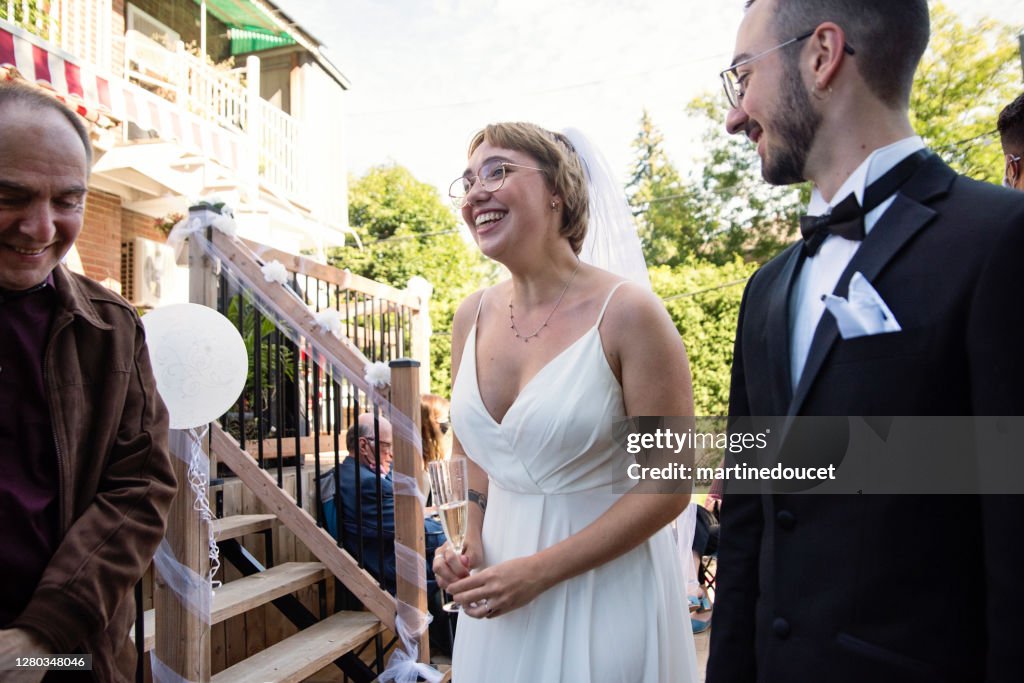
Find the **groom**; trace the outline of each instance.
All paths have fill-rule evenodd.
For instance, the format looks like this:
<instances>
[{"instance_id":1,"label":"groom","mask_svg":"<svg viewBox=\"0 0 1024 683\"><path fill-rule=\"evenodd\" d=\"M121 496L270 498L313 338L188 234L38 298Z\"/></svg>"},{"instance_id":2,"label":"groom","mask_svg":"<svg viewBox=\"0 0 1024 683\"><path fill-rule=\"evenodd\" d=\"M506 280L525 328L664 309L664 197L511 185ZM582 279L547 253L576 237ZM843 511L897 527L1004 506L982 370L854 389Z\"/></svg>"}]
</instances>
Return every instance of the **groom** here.
<instances>
[{"instance_id":1,"label":"groom","mask_svg":"<svg viewBox=\"0 0 1024 683\"><path fill-rule=\"evenodd\" d=\"M726 128L756 143L765 181L778 185L810 180L815 185L808 214L832 216L802 221L805 240L790 247L750 278L741 306L732 377L730 417L1024 415L1024 365L1019 356L1024 323L1019 273L1024 255L1024 196L959 176L926 148L909 123L908 104L913 75L929 36L927 0L751 0L738 32L733 65L722 74L731 104ZM723 505L718 580L707 681L711 682L1018 681L1024 668L1024 649L1017 641L1024 628L1024 498L1015 496L805 495L743 495L727 487ZM869 302L873 319L858 321L845 301L853 289Z\"/></svg>"}]
</instances>

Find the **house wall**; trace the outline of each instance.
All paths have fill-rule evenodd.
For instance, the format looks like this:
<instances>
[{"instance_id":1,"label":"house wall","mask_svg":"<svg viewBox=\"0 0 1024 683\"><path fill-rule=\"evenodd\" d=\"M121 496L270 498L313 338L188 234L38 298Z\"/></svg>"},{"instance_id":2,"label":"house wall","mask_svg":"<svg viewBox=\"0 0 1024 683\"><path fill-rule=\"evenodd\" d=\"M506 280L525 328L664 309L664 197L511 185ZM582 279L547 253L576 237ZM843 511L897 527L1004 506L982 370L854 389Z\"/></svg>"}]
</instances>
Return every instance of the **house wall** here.
<instances>
[{"instance_id":1,"label":"house wall","mask_svg":"<svg viewBox=\"0 0 1024 683\"><path fill-rule=\"evenodd\" d=\"M347 200L348 192L345 153L344 126L339 123L344 120L345 92L307 53L297 55L298 65L291 73L291 114L301 121L304 134L302 155L303 167L307 169L311 184L310 200L315 217L337 225L347 225Z\"/></svg>"},{"instance_id":2,"label":"house wall","mask_svg":"<svg viewBox=\"0 0 1024 683\"><path fill-rule=\"evenodd\" d=\"M121 275L121 255L122 216L121 201L118 196L103 192L95 191L89 193L86 204L83 228L75 244L84 274L92 279L100 282L116 291L120 291Z\"/></svg>"},{"instance_id":3,"label":"house wall","mask_svg":"<svg viewBox=\"0 0 1024 683\"><path fill-rule=\"evenodd\" d=\"M167 238L157 227L153 218L124 209L119 196L101 191L91 190L87 200L83 228L75 244L78 258L68 260L71 268L117 291L122 292L121 253L121 243L137 236L163 243Z\"/></svg>"},{"instance_id":4,"label":"house wall","mask_svg":"<svg viewBox=\"0 0 1024 683\"><path fill-rule=\"evenodd\" d=\"M166 241L166 237L162 231L156 227L156 219L145 215L126 210L122 210L122 228L121 241L128 241L135 237L142 237L153 241L162 243Z\"/></svg>"},{"instance_id":5,"label":"house wall","mask_svg":"<svg viewBox=\"0 0 1024 683\"><path fill-rule=\"evenodd\" d=\"M291 73L298 63L298 56L295 49L258 52L254 54L260 58L260 94L262 98L270 102L286 113L291 113Z\"/></svg>"}]
</instances>

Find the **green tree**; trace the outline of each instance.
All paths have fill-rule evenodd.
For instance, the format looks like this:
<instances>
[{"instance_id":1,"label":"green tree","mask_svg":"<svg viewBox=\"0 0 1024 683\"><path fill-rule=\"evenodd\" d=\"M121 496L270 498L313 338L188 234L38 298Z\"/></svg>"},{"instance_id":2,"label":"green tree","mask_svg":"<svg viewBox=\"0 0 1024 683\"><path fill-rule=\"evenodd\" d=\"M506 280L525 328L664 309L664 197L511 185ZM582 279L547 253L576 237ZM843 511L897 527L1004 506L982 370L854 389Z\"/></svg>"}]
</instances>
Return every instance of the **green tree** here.
<instances>
[{"instance_id":1,"label":"green tree","mask_svg":"<svg viewBox=\"0 0 1024 683\"><path fill-rule=\"evenodd\" d=\"M656 294L664 300L667 309L681 335L686 346L693 379L695 410L696 415L714 416L727 414L734 335L744 284L757 266L736 257L729 263L718 265L701 260L677 267L658 266L650 269L652 285Z\"/></svg>"},{"instance_id":2,"label":"green tree","mask_svg":"<svg viewBox=\"0 0 1024 683\"><path fill-rule=\"evenodd\" d=\"M396 164L374 167L360 178L352 180L349 191L349 222L363 244L336 248L328 255L332 265L398 288L404 288L413 276L422 276L434 286L430 307L433 335L431 339L431 391L446 396L450 395L451 374L450 365L451 324L457 304L480 285L489 272L477 250L465 242L458 233L458 220L433 186L416 180L408 170Z\"/></svg>"},{"instance_id":3,"label":"green tree","mask_svg":"<svg viewBox=\"0 0 1024 683\"><path fill-rule=\"evenodd\" d=\"M809 196L810 185L773 186L766 183L761 176L761 161L755 148L745 136L728 134L725 130L724 118L727 111L724 96L706 94L695 99L687 108L688 113L699 118L703 124L704 155L697 161L701 168L700 178L692 188L696 208L695 215L706 237L700 251L708 261L721 264L728 263L738 254L749 260L766 262L795 238L799 215Z\"/></svg>"},{"instance_id":4,"label":"green tree","mask_svg":"<svg viewBox=\"0 0 1024 683\"><path fill-rule=\"evenodd\" d=\"M995 124L999 109L1019 93L1017 42L1009 26L986 18L969 27L939 2L932 7L932 38L915 77L911 100L911 121L928 145L958 171L979 179L997 182L1003 169ZM764 182L760 174L761 162L753 145L743 136L729 136L724 129L726 107L721 93L697 97L687 108L689 115L697 117L704 124L704 155L696 160L702 169L699 182L690 188L695 218L706 238L699 251L712 262L726 263L736 254L764 263L797 237L798 218L809 198L810 184L776 187Z\"/></svg>"},{"instance_id":5,"label":"green tree","mask_svg":"<svg viewBox=\"0 0 1024 683\"><path fill-rule=\"evenodd\" d=\"M629 183L626 188L627 196L637 218L637 226L647 263L651 265L679 265L693 254L701 241L693 216L689 190L663 149L663 136L645 109L640 120L640 130L632 145L636 155Z\"/></svg>"},{"instance_id":6,"label":"green tree","mask_svg":"<svg viewBox=\"0 0 1024 683\"><path fill-rule=\"evenodd\" d=\"M990 19L983 19L971 26L966 25L941 2L931 7L932 37L916 76L911 101L911 116L914 127L929 146L959 172L984 181L999 182L1003 174L1002 154L996 130L996 121L1000 110L1020 93L1018 45L1015 33L1009 25Z\"/></svg>"}]
</instances>

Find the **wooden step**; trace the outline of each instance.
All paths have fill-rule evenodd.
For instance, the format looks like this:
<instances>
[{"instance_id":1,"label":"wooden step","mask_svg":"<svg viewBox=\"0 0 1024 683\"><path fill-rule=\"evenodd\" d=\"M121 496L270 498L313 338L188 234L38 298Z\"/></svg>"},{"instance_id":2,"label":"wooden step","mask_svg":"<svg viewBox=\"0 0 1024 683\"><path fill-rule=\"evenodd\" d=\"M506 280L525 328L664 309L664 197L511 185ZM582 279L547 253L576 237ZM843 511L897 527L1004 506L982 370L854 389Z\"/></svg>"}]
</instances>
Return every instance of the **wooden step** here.
<instances>
[{"instance_id":1,"label":"wooden step","mask_svg":"<svg viewBox=\"0 0 1024 683\"><path fill-rule=\"evenodd\" d=\"M215 592L211 610L212 623L216 624L278 598L313 584L330 576L324 565L318 562L289 562L271 568L263 572L238 579L224 584Z\"/></svg>"},{"instance_id":2,"label":"wooden step","mask_svg":"<svg viewBox=\"0 0 1024 683\"><path fill-rule=\"evenodd\" d=\"M228 582L215 591L211 608L211 622L215 624L248 611L254 608L313 584L330 576L324 565L318 562L289 562L271 568L263 572ZM147 610L144 615L145 642L144 647L147 652L155 646L155 621L154 610ZM134 640L134 626L129 636Z\"/></svg>"},{"instance_id":3,"label":"wooden step","mask_svg":"<svg viewBox=\"0 0 1024 683\"><path fill-rule=\"evenodd\" d=\"M250 683L254 681L281 683L288 683L302 681L326 666L337 658L359 646L384 629L378 619L370 612L339 612L296 634L215 675L211 680L217 683Z\"/></svg>"},{"instance_id":4,"label":"wooden step","mask_svg":"<svg viewBox=\"0 0 1024 683\"><path fill-rule=\"evenodd\" d=\"M251 534L258 533L277 526L277 517L273 514L242 514L212 520L209 525L213 531L215 540L220 541L228 540Z\"/></svg>"}]
</instances>

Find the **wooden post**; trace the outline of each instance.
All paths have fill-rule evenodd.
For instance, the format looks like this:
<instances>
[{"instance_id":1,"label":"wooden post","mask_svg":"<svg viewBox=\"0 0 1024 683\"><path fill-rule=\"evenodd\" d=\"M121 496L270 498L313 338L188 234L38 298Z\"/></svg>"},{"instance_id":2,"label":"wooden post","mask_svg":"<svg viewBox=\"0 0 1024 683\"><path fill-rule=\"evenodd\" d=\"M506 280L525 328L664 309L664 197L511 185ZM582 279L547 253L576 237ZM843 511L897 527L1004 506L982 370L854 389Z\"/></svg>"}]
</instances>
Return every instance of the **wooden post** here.
<instances>
[{"instance_id":1,"label":"wooden post","mask_svg":"<svg viewBox=\"0 0 1024 683\"><path fill-rule=\"evenodd\" d=\"M203 305L215 310L217 309L218 279L214 271L214 264L199 242L199 237L188 239L189 289L189 299L190 303ZM218 478L218 465L216 456L205 449L210 455L209 464L211 478ZM240 429L244 429L244 413L240 422ZM184 481L179 477L179 482Z\"/></svg>"},{"instance_id":2,"label":"wooden post","mask_svg":"<svg viewBox=\"0 0 1024 683\"><path fill-rule=\"evenodd\" d=\"M167 585L167 580L158 570L155 574L154 601L155 612L156 656L169 669L186 681L208 681L210 677L210 628L185 607L178 595ZM170 509L165 539L177 561L200 576L206 576L209 567L208 548L208 525L193 508L193 492L188 483L187 475L188 465L178 457L172 457L173 469L179 483L178 491ZM171 451L176 454L186 453L190 442L189 433L172 429L170 441Z\"/></svg>"},{"instance_id":3,"label":"wooden post","mask_svg":"<svg viewBox=\"0 0 1024 683\"><path fill-rule=\"evenodd\" d=\"M432 327L430 315L430 301L433 290L432 284L423 278L415 275L409 282L406 291L419 299L419 306L412 310L411 323L411 338L410 351L413 358L421 361L422 365L420 371L420 386L429 392L431 386L430 371L431 366L430 341L432 334Z\"/></svg>"},{"instance_id":4,"label":"wooden post","mask_svg":"<svg viewBox=\"0 0 1024 683\"><path fill-rule=\"evenodd\" d=\"M211 259L206 253L199 242L199 238L190 238L188 242L189 254L188 259L190 283L190 302L216 308L217 279L213 271L213 264Z\"/></svg>"},{"instance_id":5,"label":"wooden post","mask_svg":"<svg viewBox=\"0 0 1024 683\"><path fill-rule=\"evenodd\" d=\"M186 681L207 681L210 677L210 628L188 610L160 573L155 572L154 601L156 624L156 656L165 665ZM166 541L178 562L201 576L205 576L208 571L208 525L193 508L193 493L188 484L188 465L179 457L172 457L172 463L179 487L169 513ZM195 237L189 240L190 302L206 305L215 304L216 282L210 258L206 255ZM177 454L187 453L189 441L187 433L171 431L171 450ZM215 468L217 463L211 461L211 468Z\"/></svg>"},{"instance_id":6,"label":"wooden post","mask_svg":"<svg viewBox=\"0 0 1024 683\"><path fill-rule=\"evenodd\" d=\"M420 415L419 362L411 359L399 359L390 362L392 374L391 391L392 403L399 412L410 417L416 430L420 430ZM420 558L425 558L424 517L418 500L415 496L401 495L395 490L395 533L396 545L401 544L415 551ZM423 469L422 459L408 438L403 438L400 430L395 429L393 436L393 467L396 472L410 477L417 482L421 482ZM425 589L404 579L400 570L397 577L397 599L415 607L422 612L427 612L427 597ZM424 631L419 642L418 662L429 663L429 635Z\"/></svg>"},{"instance_id":7,"label":"wooden post","mask_svg":"<svg viewBox=\"0 0 1024 683\"><path fill-rule=\"evenodd\" d=\"M430 358L430 339L432 335L432 328L429 310L429 299L423 299L423 303L418 311L413 312L411 329L412 333L411 351L414 357L422 359L422 365L419 371L420 386L424 387L429 391L431 384L430 371L431 367Z\"/></svg>"}]
</instances>

